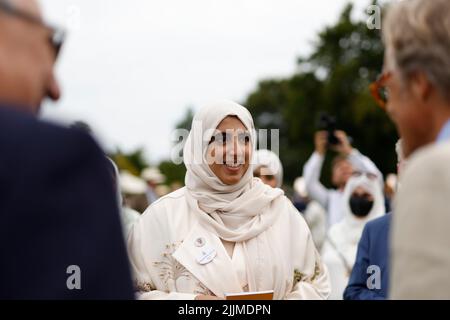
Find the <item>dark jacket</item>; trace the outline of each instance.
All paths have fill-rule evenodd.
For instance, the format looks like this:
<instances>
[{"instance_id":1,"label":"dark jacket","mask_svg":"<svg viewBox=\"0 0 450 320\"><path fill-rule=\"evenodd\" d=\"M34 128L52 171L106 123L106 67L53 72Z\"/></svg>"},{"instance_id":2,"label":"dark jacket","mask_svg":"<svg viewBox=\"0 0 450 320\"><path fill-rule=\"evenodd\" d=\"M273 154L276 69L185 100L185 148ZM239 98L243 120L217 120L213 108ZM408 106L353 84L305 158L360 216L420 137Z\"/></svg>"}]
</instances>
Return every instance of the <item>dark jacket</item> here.
<instances>
[{"instance_id":1,"label":"dark jacket","mask_svg":"<svg viewBox=\"0 0 450 320\"><path fill-rule=\"evenodd\" d=\"M347 288L344 292L344 300L365 300L386 299L388 291L389 275L389 234L391 219L391 213L381 217L367 223L363 231L363 233L358 245L357 256L352 271ZM378 266L381 272L380 277L380 283L381 287L379 289L375 288L369 289L367 283L368 279L370 283L375 284L369 278L375 275L373 270L369 269L369 266Z\"/></svg>"},{"instance_id":2,"label":"dark jacket","mask_svg":"<svg viewBox=\"0 0 450 320\"><path fill-rule=\"evenodd\" d=\"M89 135L77 130L67 129L41 121L0 105L0 299L133 299L130 272L123 238L116 197L111 176L107 171L105 155ZM78 290L72 288L77 283L82 287Z\"/></svg>"}]
</instances>

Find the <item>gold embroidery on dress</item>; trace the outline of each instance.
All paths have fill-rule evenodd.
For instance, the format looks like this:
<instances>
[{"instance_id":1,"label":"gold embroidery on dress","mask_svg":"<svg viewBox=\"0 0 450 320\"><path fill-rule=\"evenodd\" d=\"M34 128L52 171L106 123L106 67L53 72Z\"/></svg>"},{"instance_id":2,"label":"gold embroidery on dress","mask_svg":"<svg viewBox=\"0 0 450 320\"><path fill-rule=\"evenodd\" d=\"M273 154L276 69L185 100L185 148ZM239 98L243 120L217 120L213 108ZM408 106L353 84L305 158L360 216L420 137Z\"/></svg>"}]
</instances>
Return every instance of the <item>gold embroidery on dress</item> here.
<instances>
[{"instance_id":1,"label":"gold embroidery on dress","mask_svg":"<svg viewBox=\"0 0 450 320\"><path fill-rule=\"evenodd\" d=\"M149 291L156 289L154 288L153 288L151 284L147 282L143 282L141 283L137 281L136 280L134 287L135 287L135 291L146 292L151 292Z\"/></svg>"},{"instance_id":2,"label":"gold embroidery on dress","mask_svg":"<svg viewBox=\"0 0 450 320\"><path fill-rule=\"evenodd\" d=\"M189 279L191 277L189 271L175 259L171 256L177 249L181 245L181 241L176 243L169 244L165 246L165 250L162 254L163 260L158 262L154 262L154 266L160 270L159 277L165 284L167 286L169 280L175 281L181 277L185 277Z\"/></svg>"},{"instance_id":3,"label":"gold embroidery on dress","mask_svg":"<svg viewBox=\"0 0 450 320\"><path fill-rule=\"evenodd\" d=\"M295 269L294 272L294 279L293 286L294 286L299 282L305 279L306 278L305 274L304 274L297 269ZM310 279L310 282L314 282L320 274L321 273L321 269L319 264L316 260L315 264L314 273Z\"/></svg>"},{"instance_id":4,"label":"gold embroidery on dress","mask_svg":"<svg viewBox=\"0 0 450 320\"><path fill-rule=\"evenodd\" d=\"M321 272L321 269L319 263L316 261L315 265L314 274L311 279L311 282L315 281Z\"/></svg>"},{"instance_id":5,"label":"gold embroidery on dress","mask_svg":"<svg viewBox=\"0 0 450 320\"><path fill-rule=\"evenodd\" d=\"M194 291L194 294L201 295L207 295L214 296L214 293L211 291L205 286L200 282L197 282L197 287Z\"/></svg>"},{"instance_id":6,"label":"gold embroidery on dress","mask_svg":"<svg viewBox=\"0 0 450 320\"><path fill-rule=\"evenodd\" d=\"M303 272L302 274L298 269L295 269L294 272L293 286L294 286L299 282L303 280L304 276Z\"/></svg>"}]
</instances>

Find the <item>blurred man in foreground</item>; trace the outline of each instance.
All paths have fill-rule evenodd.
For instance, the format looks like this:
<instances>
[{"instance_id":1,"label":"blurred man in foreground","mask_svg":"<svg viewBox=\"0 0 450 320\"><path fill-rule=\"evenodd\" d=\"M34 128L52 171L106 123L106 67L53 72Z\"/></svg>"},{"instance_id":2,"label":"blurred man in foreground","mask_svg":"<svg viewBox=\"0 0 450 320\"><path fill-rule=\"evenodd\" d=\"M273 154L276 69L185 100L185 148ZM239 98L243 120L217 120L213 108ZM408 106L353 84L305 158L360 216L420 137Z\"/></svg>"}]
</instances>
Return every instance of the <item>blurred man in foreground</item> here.
<instances>
[{"instance_id":1,"label":"blurred man in foreground","mask_svg":"<svg viewBox=\"0 0 450 320\"><path fill-rule=\"evenodd\" d=\"M386 48L383 74L373 86L373 91L379 99L380 104L386 106L388 112L395 123L402 138L405 155L408 159L408 163L400 180L400 187L395 202L392 226L392 267L390 287L390 297L394 299L450 299L450 208L449 204L450 182L450 0L411 0L394 3L388 10L383 27L383 35ZM385 87L389 95L382 95Z\"/></svg>"},{"instance_id":2,"label":"blurred man in foreground","mask_svg":"<svg viewBox=\"0 0 450 320\"><path fill-rule=\"evenodd\" d=\"M100 149L90 137L79 130L71 130L38 121L35 117L44 98L59 99L60 91L53 72L53 66L63 41L63 32L48 26L42 21L37 3L33 0L0 1L0 215L2 222L0 228L0 299L133 299L128 263L123 241L116 197L111 178L107 170L106 159Z\"/></svg>"}]
</instances>

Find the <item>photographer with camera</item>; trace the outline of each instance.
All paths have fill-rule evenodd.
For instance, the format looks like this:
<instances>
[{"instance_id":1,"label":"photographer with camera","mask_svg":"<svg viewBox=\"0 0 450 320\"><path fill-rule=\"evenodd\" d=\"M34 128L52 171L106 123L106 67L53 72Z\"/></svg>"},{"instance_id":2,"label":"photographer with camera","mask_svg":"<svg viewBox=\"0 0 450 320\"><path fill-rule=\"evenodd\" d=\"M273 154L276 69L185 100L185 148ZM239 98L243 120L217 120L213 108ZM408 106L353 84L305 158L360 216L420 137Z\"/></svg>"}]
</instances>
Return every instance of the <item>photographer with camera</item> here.
<instances>
[{"instance_id":1,"label":"photographer with camera","mask_svg":"<svg viewBox=\"0 0 450 320\"><path fill-rule=\"evenodd\" d=\"M376 175L382 186L383 180L382 174L371 160L367 157L361 154L357 149L353 148L346 133L344 131L329 129L331 127L329 124L327 130L321 130L315 133L315 151L304 166L303 171L307 190L311 198L315 200L323 206L327 210L328 227L340 221L343 216L343 210L344 204L342 199L343 191L347 182L355 171L368 173ZM327 149L335 151L339 154L332 160L332 182L336 189L328 189L324 187L320 181L320 176Z\"/></svg>"}]
</instances>

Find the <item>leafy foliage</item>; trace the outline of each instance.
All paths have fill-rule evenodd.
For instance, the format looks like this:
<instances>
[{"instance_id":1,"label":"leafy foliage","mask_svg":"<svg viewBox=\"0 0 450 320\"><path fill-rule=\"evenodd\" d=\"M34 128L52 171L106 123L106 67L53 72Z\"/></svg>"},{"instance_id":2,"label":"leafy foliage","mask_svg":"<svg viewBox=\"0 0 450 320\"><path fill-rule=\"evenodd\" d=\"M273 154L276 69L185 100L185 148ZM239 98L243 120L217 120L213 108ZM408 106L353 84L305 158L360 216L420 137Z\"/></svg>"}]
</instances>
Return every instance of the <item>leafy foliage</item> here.
<instances>
[{"instance_id":1,"label":"leafy foliage","mask_svg":"<svg viewBox=\"0 0 450 320\"><path fill-rule=\"evenodd\" d=\"M249 95L244 103L254 116L256 126L260 128L280 129L280 155L285 171L286 183L291 183L298 176L302 175L302 167L314 150L313 138L319 116L323 111L336 117L338 129L344 130L353 138L354 146L373 160L384 174L395 170L396 157L394 147L397 137L396 130L383 110L378 108L372 98L368 89L370 82L374 81L382 68L383 52L380 30L370 30L364 21L352 21L351 16L353 7L350 3L342 12L336 24L325 28L319 35L315 43L313 52L310 56L299 58L297 71L287 79L267 79L260 82L256 90ZM324 170L324 182L329 185L329 170ZM327 157L327 164L334 154L330 153Z\"/></svg>"}]
</instances>

